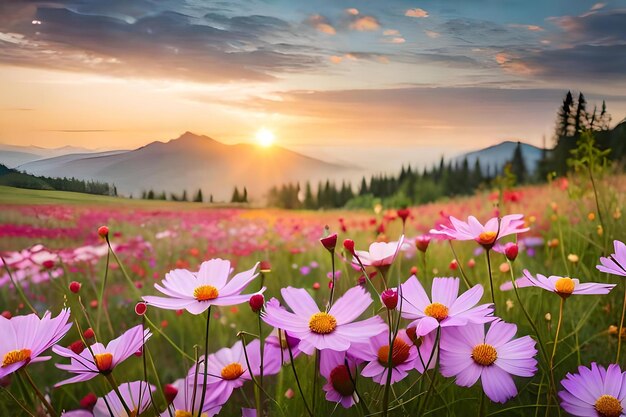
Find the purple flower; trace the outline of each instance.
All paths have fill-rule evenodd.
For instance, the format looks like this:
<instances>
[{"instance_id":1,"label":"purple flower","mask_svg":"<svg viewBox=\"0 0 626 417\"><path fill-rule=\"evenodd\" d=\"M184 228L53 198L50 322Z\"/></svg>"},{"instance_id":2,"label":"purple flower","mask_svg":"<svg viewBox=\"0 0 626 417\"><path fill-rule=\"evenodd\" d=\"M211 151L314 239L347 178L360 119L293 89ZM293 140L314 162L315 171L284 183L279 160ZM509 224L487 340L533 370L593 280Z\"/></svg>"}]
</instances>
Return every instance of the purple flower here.
<instances>
[{"instance_id":1,"label":"purple flower","mask_svg":"<svg viewBox=\"0 0 626 417\"><path fill-rule=\"evenodd\" d=\"M155 392L155 387L143 381L136 381L119 385L118 389L125 403L136 416L140 415L150 406L151 397L150 392ZM93 413L94 417L128 417L123 405L118 396L114 391L110 391L104 398L99 398L94 408Z\"/></svg>"},{"instance_id":2,"label":"purple flower","mask_svg":"<svg viewBox=\"0 0 626 417\"><path fill-rule=\"evenodd\" d=\"M600 259L601 265L597 265L596 268L602 272L626 277L626 246L622 241L614 240L614 253L606 257L601 257Z\"/></svg>"},{"instance_id":3,"label":"purple flower","mask_svg":"<svg viewBox=\"0 0 626 417\"><path fill-rule=\"evenodd\" d=\"M573 294L578 295L584 295L607 294L615 287L615 284L591 283L585 283L581 284L578 279L566 277L554 276L547 277L538 273L535 278L527 269L523 271L525 277L529 280L532 285L557 294L562 297L566 298Z\"/></svg>"},{"instance_id":4,"label":"purple flower","mask_svg":"<svg viewBox=\"0 0 626 417\"><path fill-rule=\"evenodd\" d=\"M60 382L54 386L57 387L67 384L86 381L91 379L101 373L104 374L110 373L116 366L137 352L152 335L149 329L143 329L143 325L137 325L124 333L119 337L109 342L106 347L101 343L95 343L78 354L67 348L58 345L53 347L53 352L61 356L66 357L71 359L70 364L56 364L57 368L76 374L75 376Z\"/></svg>"},{"instance_id":5,"label":"purple flower","mask_svg":"<svg viewBox=\"0 0 626 417\"><path fill-rule=\"evenodd\" d=\"M213 259L201 264L199 272L195 273L181 269L170 271L162 282L163 286L155 284L155 288L169 297L149 296L142 297L145 302L156 307L173 310L185 309L192 314L200 314L208 309L210 305L226 306L240 304L248 301L252 294L240 294L257 275L256 271L258 263L250 270L237 274L228 282L228 278L232 271L229 260ZM264 288L259 293L264 292Z\"/></svg>"},{"instance_id":6,"label":"purple flower","mask_svg":"<svg viewBox=\"0 0 626 417\"><path fill-rule=\"evenodd\" d=\"M171 385L178 390L178 392L172 403L168 405L168 408L160 414L160 417L164 417L192 415L195 417L200 406L200 401L202 397L202 384L190 384L188 380L180 378ZM201 412L201 417L211 417L217 415L220 411L223 404L220 402L218 397L219 391L213 390L207 385L205 397Z\"/></svg>"},{"instance_id":7,"label":"purple flower","mask_svg":"<svg viewBox=\"0 0 626 417\"><path fill-rule=\"evenodd\" d=\"M249 362L253 375L260 375L260 341L256 339L247 344L245 352L241 341L236 342L231 348L223 348L208 356L207 381L207 390L219 405L227 402L234 390L243 386L246 381L251 380L248 364ZM264 358L264 375L271 375L279 372L281 364L279 358ZM202 385L204 378L204 357L201 357L197 372L196 384ZM193 385L196 372L195 364L189 371L187 383ZM246 353L248 358L246 362Z\"/></svg>"},{"instance_id":8,"label":"purple flower","mask_svg":"<svg viewBox=\"0 0 626 417\"><path fill-rule=\"evenodd\" d=\"M593 362L590 368L581 365L576 374L568 373L561 383L564 389L558 393L561 400L561 407L567 412L575 416L592 417L615 417L624 416L624 410L626 406L626 373L623 373L618 364L612 364L606 369Z\"/></svg>"},{"instance_id":9,"label":"purple flower","mask_svg":"<svg viewBox=\"0 0 626 417\"><path fill-rule=\"evenodd\" d=\"M388 330L386 330L370 339L367 343L361 344L356 344L350 352L356 357L369 362L361 371L361 376L370 377L378 384L385 385L389 368L389 355L390 351L389 336ZM404 330L400 330L396 336L391 349L392 357L391 384L395 383L403 379L407 376L409 371L415 368L415 362L418 357L417 348L409 338Z\"/></svg>"},{"instance_id":10,"label":"purple flower","mask_svg":"<svg viewBox=\"0 0 626 417\"><path fill-rule=\"evenodd\" d=\"M63 309L56 318L51 318L51 313L47 311L41 319L35 314L14 317L10 319L0 316L0 357L2 361L0 368L0 378L12 373L32 362L40 362L49 360L51 356L39 356L65 336L73 324L69 323L70 309Z\"/></svg>"},{"instance_id":11,"label":"purple flower","mask_svg":"<svg viewBox=\"0 0 626 417\"><path fill-rule=\"evenodd\" d=\"M511 214L501 218L495 217L487 221L484 226L473 216L469 216L466 223L452 216L449 217L451 225L440 225L438 229L433 229L429 232L434 235L442 236L449 239L460 240L474 240L485 248L489 249L501 238L510 235L528 231L529 227L524 227L523 214Z\"/></svg>"},{"instance_id":12,"label":"purple flower","mask_svg":"<svg viewBox=\"0 0 626 417\"><path fill-rule=\"evenodd\" d=\"M396 242L374 242L369 247L369 251L356 251L356 256L353 262L358 265L357 256L361 263L365 266L384 267L389 266L392 264L404 242L404 236L403 236Z\"/></svg>"},{"instance_id":13,"label":"purple flower","mask_svg":"<svg viewBox=\"0 0 626 417\"><path fill-rule=\"evenodd\" d=\"M344 352L340 352L329 350L324 350L320 352L320 373L326 378L327 382L322 388L326 393L326 399L332 402L339 403L345 408L349 408L358 402L354 382L356 375L356 362Z\"/></svg>"},{"instance_id":14,"label":"purple flower","mask_svg":"<svg viewBox=\"0 0 626 417\"><path fill-rule=\"evenodd\" d=\"M441 373L446 377L455 376L457 385L468 387L473 386L480 377L484 393L494 402L503 403L517 395L517 390L511 375L531 377L535 374L537 362L534 358L537 352L534 340L528 336L512 340L517 330L516 325L497 320L492 322L485 336L484 324L469 324L465 326L448 328L442 332L441 341Z\"/></svg>"},{"instance_id":15,"label":"purple flower","mask_svg":"<svg viewBox=\"0 0 626 417\"><path fill-rule=\"evenodd\" d=\"M278 360L279 363L288 364L290 363L291 357L289 352L291 349L291 354L294 359L302 353L298 347L300 340L288 334L284 330L274 329L269 336L265 339L264 360ZM274 298L273 300L277 302Z\"/></svg>"},{"instance_id":16,"label":"purple flower","mask_svg":"<svg viewBox=\"0 0 626 417\"><path fill-rule=\"evenodd\" d=\"M518 288L522 288L534 286L534 284L525 276L524 276L517 278L515 281L515 286ZM512 281L506 281L505 283L501 284L500 289L502 291L508 291L513 290L514 286Z\"/></svg>"},{"instance_id":17,"label":"purple flower","mask_svg":"<svg viewBox=\"0 0 626 417\"><path fill-rule=\"evenodd\" d=\"M416 328L417 336L427 335L438 327L462 326L470 323L481 324L494 320L492 304L475 305L482 299L483 289L479 283L458 297L460 278L434 278L431 291L432 297L432 303L416 276L411 276L402 286L402 317L414 321L409 325Z\"/></svg>"},{"instance_id":18,"label":"purple flower","mask_svg":"<svg viewBox=\"0 0 626 417\"><path fill-rule=\"evenodd\" d=\"M282 297L294 313L291 313L279 307L274 303L268 303L262 316L264 321L270 325L287 331L290 335L300 339L299 348L302 352L310 355L317 349L330 349L338 351L347 351L352 343L365 341L371 337L385 330L386 326L378 315L365 320L354 322L373 302L372 297L362 287L352 287L340 298L336 301L328 312L322 312L306 290L288 287L281 290Z\"/></svg>"},{"instance_id":19,"label":"purple flower","mask_svg":"<svg viewBox=\"0 0 626 417\"><path fill-rule=\"evenodd\" d=\"M305 276L309 274L310 274L311 270L312 269L308 266L302 266L301 268L300 266L300 271L301 275Z\"/></svg>"}]
</instances>

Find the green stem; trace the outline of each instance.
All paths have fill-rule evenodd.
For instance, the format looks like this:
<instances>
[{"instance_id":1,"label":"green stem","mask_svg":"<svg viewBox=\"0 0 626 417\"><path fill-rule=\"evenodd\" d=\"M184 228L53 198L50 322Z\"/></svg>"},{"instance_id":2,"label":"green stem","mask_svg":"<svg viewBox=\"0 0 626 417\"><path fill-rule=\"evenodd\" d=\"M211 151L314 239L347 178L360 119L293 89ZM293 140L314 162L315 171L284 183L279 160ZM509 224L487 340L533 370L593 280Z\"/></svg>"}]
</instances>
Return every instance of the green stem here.
<instances>
[{"instance_id":1,"label":"green stem","mask_svg":"<svg viewBox=\"0 0 626 417\"><path fill-rule=\"evenodd\" d=\"M626 287L625 285L624 292L624 296L622 312L619 329L618 332L618 344L616 360L615 364L619 364L620 360L621 347L622 341L622 334L623 326L626 310Z\"/></svg>"},{"instance_id":2,"label":"green stem","mask_svg":"<svg viewBox=\"0 0 626 417\"><path fill-rule=\"evenodd\" d=\"M115 393L118 397L122 405L128 416L132 415L131 414L131 410L126 403L119 390L118 384L116 382L111 372L107 374L103 374L109 383Z\"/></svg>"},{"instance_id":3,"label":"green stem","mask_svg":"<svg viewBox=\"0 0 626 417\"><path fill-rule=\"evenodd\" d=\"M202 413L202 409L204 405L204 401L206 396L207 387L208 371L208 360L209 352L208 354L209 338L209 333L211 310L211 306L209 306L207 313L206 325L205 332L204 355L204 371L203 380L202 391L199 408L198 412L197 417L201 417ZM250 370L250 374L252 373Z\"/></svg>"},{"instance_id":4,"label":"green stem","mask_svg":"<svg viewBox=\"0 0 626 417\"><path fill-rule=\"evenodd\" d=\"M556 354L559 337L562 321L565 298L561 297L560 305L559 310L559 316L553 347L552 353L550 359L549 367L550 375L550 384L552 390L556 390L556 386L554 378L554 359ZM548 406L550 405L551 397L552 393L548 393L547 402ZM546 409L546 416L549 411L549 406Z\"/></svg>"},{"instance_id":5,"label":"green stem","mask_svg":"<svg viewBox=\"0 0 626 417\"><path fill-rule=\"evenodd\" d=\"M35 384L31 377L24 367L20 371L24 376L27 381L34 391L36 395L42 403L48 412L51 417L57 417L57 414L52 406Z\"/></svg>"},{"instance_id":6,"label":"green stem","mask_svg":"<svg viewBox=\"0 0 626 417\"><path fill-rule=\"evenodd\" d=\"M309 407L303 392L297 373L295 366L294 361L292 350L290 345L287 341L287 345L289 353L291 366L296 382L299 392L301 396L307 412L310 417L314 417L314 415ZM287 338L287 336L285 333L285 337Z\"/></svg>"},{"instance_id":7,"label":"green stem","mask_svg":"<svg viewBox=\"0 0 626 417\"><path fill-rule=\"evenodd\" d=\"M454 248L452 242L452 240L448 240L451 249L460 271L464 282L468 290L472 287L471 283L468 278L463 268L461 261L460 261Z\"/></svg>"},{"instance_id":8,"label":"green stem","mask_svg":"<svg viewBox=\"0 0 626 417\"><path fill-rule=\"evenodd\" d=\"M490 249L486 249L486 256L487 266L489 277L490 286L492 302L494 306L494 315L495 315L497 308L496 309L495 294L493 284L493 279L491 267L490 253Z\"/></svg>"},{"instance_id":9,"label":"green stem","mask_svg":"<svg viewBox=\"0 0 626 417\"><path fill-rule=\"evenodd\" d=\"M36 315L38 315L38 313L32 305L26 296L21 286L18 282L14 280L13 276L4 258L0 254L0 260L1 260L14 287L17 290L18 294L26 306Z\"/></svg>"}]
</instances>

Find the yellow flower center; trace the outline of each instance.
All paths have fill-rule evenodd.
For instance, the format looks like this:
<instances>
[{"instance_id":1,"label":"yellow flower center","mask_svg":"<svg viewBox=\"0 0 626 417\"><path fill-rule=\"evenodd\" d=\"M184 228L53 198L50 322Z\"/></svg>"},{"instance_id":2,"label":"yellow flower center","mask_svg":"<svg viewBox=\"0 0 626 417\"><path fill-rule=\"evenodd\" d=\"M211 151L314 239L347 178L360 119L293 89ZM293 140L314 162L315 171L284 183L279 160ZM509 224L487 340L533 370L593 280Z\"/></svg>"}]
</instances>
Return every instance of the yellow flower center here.
<instances>
[{"instance_id":1,"label":"yellow flower center","mask_svg":"<svg viewBox=\"0 0 626 417\"><path fill-rule=\"evenodd\" d=\"M448 317L448 307L440 303L436 302L427 306L424 311L426 315L434 318L440 322Z\"/></svg>"},{"instance_id":2,"label":"yellow flower center","mask_svg":"<svg viewBox=\"0 0 626 417\"><path fill-rule=\"evenodd\" d=\"M575 283L571 278L567 277L563 277L558 279L555 284L555 289L556 293L565 298L569 297L573 292L575 287Z\"/></svg>"},{"instance_id":3,"label":"yellow flower center","mask_svg":"<svg viewBox=\"0 0 626 417\"><path fill-rule=\"evenodd\" d=\"M396 338L393 343L391 363L393 368L403 363L408 359L410 351L410 347L407 343L400 339ZM378 354L378 360L381 365L388 367L389 363L389 345L379 347Z\"/></svg>"},{"instance_id":4,"label":"yellow flower center","mask_svg":"<svg viewBox=\"0 0 626 417\"><path fill-rule=\"evenodd\" d=\"M477 241L482 245L489 245L495 242L497 236L497 232L491 231L486 231L479 234Z\"/></svg>"},{"instance_id":5,"label":"yellow flower center","mask_svg":"<svg viewBox=\"0 0 626 417\"><path fill-rule=\"evenodd\" d=\"M337 325L336 319L331 315L322 311L311 316L309 323L309 329L313 332L319 334L328 334L334 331Z\"/></svg>"},{"instance_id":6,"label":"yellow flower center","mask_svg":"<svg viewBox=\"0 0 626 417\"><path fill-rule=\"evenodd\" d=\"M240 363L234 362L222 368L221 377L225 380L233 380L239 378L244 372L244 371Z\"/></svg>"},{"instance_id":7,"label":"yellow flower center","mask_svg":"<svg viewBox=\"0 0 626 417\"><path fill-rule=\"evenodd\" d=\"M497 352L495 348L491 345L487 344L480 344L473 347L471 358L478 364L484 366L490 366L496 361L497 357Z\"/></svg>"},{"instance_id":8,"label":"yellow flower center","mask_svg":"<svg viewBox=\"0 0 626 417\"><path fill-rule=\"evenodd\" d=\"M219 293L217 289L213 286L209 285L203 285L198 287L194 291L194 298L198 301L205 301L212 300L218 297Z\"/></svg>"},{"instance_id":9,"label":"yellow flower center","mask_svg":"<svg viewBox=\"0 0 626 417\"><path fill-rule=\"evenodd\" d=\"M25 361L30 359L31 355L31 350L27 349L23 349L19 350L13 350L8 352L4 355L1 367L5 367L19 362Z\"/></svg>"},{"instance_id":10,"label":"yellow flower center","mask_svg":"<svg viewBox=\"0 0 626 417\"><path fill-rule=\"evenodd\" d=\"M132 411L131 409L130 416L128 417L137 417L138 415L138 411L137 409L133 409Z\"/></svg>"},{"instance_id":11,"label":"yellow flower center","mask_svg":"<svg viewBox=\"0 0 626 417\"><path fill-rule=\"evenodd\" d=\"M183 410L175 410L175 412L174 417L193 417L194 414L191 412ZM208 415L207 413L203 413L202 412L201 417L208 417Z\"/></svg>"},{"instance_id":12,"label":"yellow flower center","mask_svg":"<svg viewBox=\"0 0 626 417\"><path fill-rule=\"evenodd\" d=\"M98 370L101 372L106 373L112 369L112 365L113 355L110 353L104 353L100 354L94 354L94 361Z\"/></svg>"},{"instance_id":13,"label":"yellow flower center","mask_svg":"<svg viewBox=\"0 0 626 417\"><path fill-rule=\"evenodd\" d=\"M618 417L622 414L623 408L619 400L611 395L603 395L598 398L595 404L595 409L600 416L601 417Z\"/></svg>"}]
</instances>

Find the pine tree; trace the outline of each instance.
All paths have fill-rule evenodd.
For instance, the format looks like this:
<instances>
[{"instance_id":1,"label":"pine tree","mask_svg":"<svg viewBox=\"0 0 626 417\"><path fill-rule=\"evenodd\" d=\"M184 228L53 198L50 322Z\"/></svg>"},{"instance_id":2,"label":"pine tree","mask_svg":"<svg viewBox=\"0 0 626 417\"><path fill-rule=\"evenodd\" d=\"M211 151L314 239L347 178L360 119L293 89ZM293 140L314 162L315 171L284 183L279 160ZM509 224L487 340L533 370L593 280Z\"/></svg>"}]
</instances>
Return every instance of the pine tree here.
<instances>
[{"instance_id":1,"label":"pine tree","mask_svg":"<svg viewBox=\"0 0 626 417\"><path fill-rule=\"evenodd\" d=\"M241 198L237 187L235 186L231 199L231 203L237 203L241 202Z\"/></svg>"},{"instance_id":2,"label":"pine tree","mask_svg":"<svg viewBox=\"0 0 626 417\"><path fill-rule=\"evenodd\" d=\"M359 191L359 195L363 196L363 195L367 194L369 190L368 189L367 183L365 178L363 175L361 182L360 188Z\"/></svg>"},{"instance_id":3,"label":"pine tree","mask_svg":"<svg viewBox=\"0 0 626 417\"><path fill-rule=\"evenodd\" d=\"M248 194L246 186L245 188L244 186L243 193L241 200L242 203L248 203Z\"/></svg>"},{"instance_id":4,"label":"pine tree","mask_svg":"<svg viewBox=\"0 0 626 417\"><path fill-rule=\"evenodd\" d=\"M200 189L198 189L198 191L193 201L202 203L204 199L203 198L202 190Z\"/></svg>"},{"instance_id":5,"label":"pine tree","mask_svg":"<svg viewBox=\"0 0 626 417\"><path fill-rule=\"evenodd\" d=\"M155 196L154 191L151 189L150 189L147 194L146 198L149 200L153 200Z\"/></svg>"},{"instance_id":6,"label":"pine tree","mask_svg":"<svg viewBox=\"0 0 626 417\"><path fill-rule=\"evenodd\" d=\"M209 201L211 203L215 202L214 201L214 199L213 194L210 194Z\"/></svg>"},{"instance_id":7,"label":"pine tree","mask_svg":"<svg viewBox=\"0 0 626 417\"><path fill-rule=\"evenodd\" d=\"M512 156L511 163L511 172L515 175L517 183L520 184L525 182L527 178L526 177L526 169L525 162L523 156L520 142L517 142L517 146L516 146Z\"/></svg>"},{"instance_id":8,"label":"pine tree","mask_svg":"<svg viewBox=\"0 0 626 417\"><path fill-rule=\"evenodd\" d=\"M587 125L587 118L586 103L586 99L581 91L579 94L574 121L574 134L575 136L579 135L582 130L586 129Z\"/></svg>"},{"instance_id":9,"label":"pine tree","mask_svg":"<svg viewBox=\"0 0 626 417\"><path fill-rule=\"evenodd\" d=\"M568 91L564 99L561 107L557 116L557 121L556 134L557 138L571 136L571 131L572 127L571 124L573 100L572 93Z\"/></svg>"},{"instance_id":10,"label":"pine tree","mask_svg":"<svg viewBox=\"0 0 626 417\"><path fill-rule=\"evenodd\" d=\"M184 202L188 201L187 190L184 190L182 194L181 201L186 201Z\"/></svg>"},{"instance_id":11,"label":"pine tree","mask_svg":"<svg viewBox=\"0 0 626 417\"><path fill-rule=\"evenodd\" d=\"M310 183L310 182L307 181L305 187L305 195L303 205L304 203L304 208L307 209L311 210L316 208L316 205L312 190Z\"/></svg>"}]
</instances>

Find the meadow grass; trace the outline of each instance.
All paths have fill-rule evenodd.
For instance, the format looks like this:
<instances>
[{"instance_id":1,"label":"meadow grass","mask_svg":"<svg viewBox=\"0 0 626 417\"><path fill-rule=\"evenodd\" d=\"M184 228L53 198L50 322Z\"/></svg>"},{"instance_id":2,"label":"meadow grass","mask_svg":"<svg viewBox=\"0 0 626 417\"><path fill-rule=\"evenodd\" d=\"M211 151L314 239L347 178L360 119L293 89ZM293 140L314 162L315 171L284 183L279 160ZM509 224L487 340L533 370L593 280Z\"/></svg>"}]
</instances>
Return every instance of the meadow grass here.
<instances>
[{"instance_id":1,"label":"meadow grass","mask_svg":"<svg viewBox=\"0 0 626 417\"><path fill-rule=\"evenodd\" d=\"M235 262L237 272L250 268L258 260L268 260L273 268L265 276L266 298L280 297L280 288L290 286L306 288L322 307L329 296L327 273L331 270L329 253L317 242L326 224L342 238L351 238L363 250L377 238L397 239L401 233L401 223L392 212L337 211L327 212L294 212L275 210L247 210L239 208L210 208L201 204L132 200L54 191L37 191L0 187L0 250L19 250L38 243L57 250L99 243L96 230L100 224L108 224L114 245L137 237L150 244L149 248L119 253L125 269L140 288L130 288L119 266L112 261L109 269L105 304L111 325L101 316L97 334L106 341L118 336L124 330L143 321L132 311L140 295L155 294L152 284L161 280L169 269L180 267L196 270L201 261L218 256ZM503 292L497 288L512 277L505 267L511 266L517 279L524 269L543 274L577 277L584 281L618 283L617 288L608 296L575 296L567 300L555 366L555 378L557 382L580 365L594 361L606 365L615 361L617 337L609 332L609 326L619 324L625 282L596 270L599 257L610 253L613 239L624 240L624 217L619 214L624 201L623 178L607 178L603 183L601 209L605 211L601 230L588 184L572 181L566 190L553 185L522 188L518 201L505 202L500 208L500 214L523 213L532 228L528 235L544 238L545 244L522 254L510 265L500 253L492 256L497 315L518 326L517 336L534 334L512 291ZM404 380L392 386L389 415L414 415L424 400L422 415L521 415L560 415L557 407L545 409L548 380L547 365L538 352L539 370L534 378L515 378L520 395L503 405L487 402L481 407L482 390L479 383L469 389L456 386L453 379L439 376L427 397L429 379L414 371ZM147 343L147 371L151 382L160 386L185 376L197 349L202 355L204 318L149 307L146 316L155 326L152 339ZM78 314L81 301L92 318L97 317L97 308L91 307L105 274L105 256L95 264L68 267L61 277L24 289L37 310L58 312L64 304ZM401 255L388 274L390 284L406 281L413 266L419 269L417 276L428 291L434 276L460 276L460 270L450 265L454 257L447 242L432 242L426 254ZM427 231L440 218L440 211L464 218L472 214L483 220L492 216L494 201L486 191L477 196L412 208L405 234L410 238ZM50 362L30 365L31 373L58 409L77 409L80 398L92 391L100 396L110 389L101 378L56 389L49 388L68 375L54 367L58 356ZM258 334L258 321L246 303L236 307L213 308L209 352L233 345L239 331ZM536 288L523 288L518 291L549 353L552 349L559 304L558 296ZM265 390L273 397L264 401L270 415L298 416L307 415L290 368L284 365L280 375L265 378ZM317 394L316 415L332 416L364 415L364 408L356 407L347 410L324 400L321 386L313 390L314 358L302 355L294 361L308 402ZM482 302L490 302L489 278L483 254L475 254L475 242L454 242L454 247L469 282L486 287ZM383 388L363 377L357 379L357 388L372 415L380 414ZM251 382L233 396L220 415L241 415L241 407L254 407L254 391ZM134 356L115 370L117 382L141 379L144 373L143 360ZM6 285L0 291L0 309L16 314L27 314L15 290ZM336 286L337 298L356 283L359 273L340 260L336 268L343 273ZM15 377L8 389L28 404L36 404L33 394ZM5 391L0 392L0 415L21 415ZM69 281L82 282L80 297L68 291ZM61 343L66 346L79 337L74 328ZM169 344L164 334L189 356L185 358ZM384 237L377 236L376 229L381 222L385 224ZM368 312L378 314L381 304L376 300ZM174 232L170 237L155 239L156 234L165 231ZM89 327L80 314L76 315L83 328ZM260 285L257 279L250 288L255 291ZM272 330L264 324L264 337ZM158 392L155 399L162 405L163 399ZM43 231L55 229L55 233L43 235ZM11 229L17 224L29 229Z\"/></svg>"}]
</instances>

